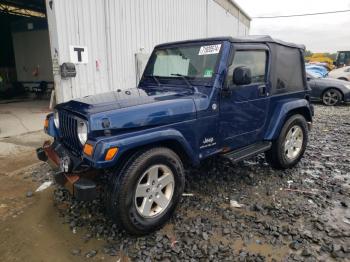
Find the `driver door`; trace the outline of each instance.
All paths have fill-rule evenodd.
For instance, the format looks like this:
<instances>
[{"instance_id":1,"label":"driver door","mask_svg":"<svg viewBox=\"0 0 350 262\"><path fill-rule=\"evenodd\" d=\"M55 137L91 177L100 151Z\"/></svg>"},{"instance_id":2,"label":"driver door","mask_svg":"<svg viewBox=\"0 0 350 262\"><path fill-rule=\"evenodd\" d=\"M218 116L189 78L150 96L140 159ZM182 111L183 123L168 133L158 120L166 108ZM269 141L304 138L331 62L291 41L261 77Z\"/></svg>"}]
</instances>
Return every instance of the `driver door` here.
<instances>
[{"instance_id":1,"label":"driver door","mask_svg":"<svg viewBox=\"0 0 350 262\"><path fill-rule=\"evenodd\" d=\"M269 50L267 46L262 44L253 45L235 45L234 55L228 71L226 82L229 91L223 91L221 96L219 133L222 138L223 146L235 149L249 145L259 141L263 139L263 129L265 125L269 103L269 85L267 79L268 72ZM251 71L252 83L245 85L235 85L233 82L233 71L240 66L248 67Z\"/></svg>"}]
</instances>

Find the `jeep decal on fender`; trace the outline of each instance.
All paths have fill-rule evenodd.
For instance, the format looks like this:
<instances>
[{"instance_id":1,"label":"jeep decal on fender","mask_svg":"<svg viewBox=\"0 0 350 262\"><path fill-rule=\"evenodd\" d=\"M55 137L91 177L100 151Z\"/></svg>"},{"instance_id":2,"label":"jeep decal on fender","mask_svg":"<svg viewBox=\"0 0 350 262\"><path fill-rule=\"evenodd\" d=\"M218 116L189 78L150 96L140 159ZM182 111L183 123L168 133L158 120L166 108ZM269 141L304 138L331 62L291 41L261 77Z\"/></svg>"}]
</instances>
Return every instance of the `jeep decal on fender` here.
<instances>
[{"instance_id":1,"label":"jeep decal on fender","mask_svg":"<svg viewBox=\"0 0 350 262\"><path fill-rule=\"evenodd\" d=\"M202 142L202 146L201 144L200 149L202 149L216 145L216 143L213 137L209 137L208 139L206 136Z\"/></svg>"}]
</instances>

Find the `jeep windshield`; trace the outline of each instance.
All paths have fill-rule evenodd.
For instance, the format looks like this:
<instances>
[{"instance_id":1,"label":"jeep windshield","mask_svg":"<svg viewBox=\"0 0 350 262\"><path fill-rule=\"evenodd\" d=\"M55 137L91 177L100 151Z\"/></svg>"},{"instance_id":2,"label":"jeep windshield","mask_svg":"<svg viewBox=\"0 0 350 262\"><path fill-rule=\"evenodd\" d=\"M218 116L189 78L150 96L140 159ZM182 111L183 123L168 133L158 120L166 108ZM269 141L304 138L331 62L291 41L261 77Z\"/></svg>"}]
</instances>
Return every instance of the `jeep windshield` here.
<instances>
[{"instance_id":1,"label":"jeep windshield","mask_svg":"<svg viewBox=\"0 0 350 262\"><path fill-rule=\"evenodd\" d=\"M163 47L155 50L152 54L145 70L142 81L143 83L151 81L159 86L166 84L172 84L184 86L191 88L195 85L210 85L212 79L215 74L217 65L221 51L222 46L219 42L214 44L198 44L189 46Z\"/></svg>"}]
</instances>

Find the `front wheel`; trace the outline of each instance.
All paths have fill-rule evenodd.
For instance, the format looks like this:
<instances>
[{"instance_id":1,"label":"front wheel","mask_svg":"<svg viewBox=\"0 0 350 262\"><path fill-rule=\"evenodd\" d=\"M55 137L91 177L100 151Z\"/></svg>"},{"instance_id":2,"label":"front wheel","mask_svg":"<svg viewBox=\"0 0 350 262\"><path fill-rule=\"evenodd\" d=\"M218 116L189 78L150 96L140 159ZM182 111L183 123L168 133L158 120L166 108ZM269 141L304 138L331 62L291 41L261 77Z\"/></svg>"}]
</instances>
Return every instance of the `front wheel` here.
<instances>
[{"instance_id":1,"label":"front wheel","mask_svg":"<svg viewBox=\"0 0 350 262\"><path fill-rule=\"evenodd\" d=\"M296 165L302 157L305 151L308 140L308 130L307 123L304 117L298 114L290 117L285 123L283 127L277 140L273 141L271 149L265 153L266 161L273 167L279 169L283 169L290 168Z\"/></svg>"},{"instance_id":2,"label":"front wheel","mask_svg":"<svg viewBox=\"0 0 350 262\"><path fill-rule=\"evenodd\" d=\"M127 162L120 172L114 174L112 189L110 193L109 203L108 207L113 219L116 221L130 233L139 235L146 234L159 228L170 218L184 190L184 169L181 161L177 154L168 148L154 148L137 153Z\"/></svg>"}]
</instances>

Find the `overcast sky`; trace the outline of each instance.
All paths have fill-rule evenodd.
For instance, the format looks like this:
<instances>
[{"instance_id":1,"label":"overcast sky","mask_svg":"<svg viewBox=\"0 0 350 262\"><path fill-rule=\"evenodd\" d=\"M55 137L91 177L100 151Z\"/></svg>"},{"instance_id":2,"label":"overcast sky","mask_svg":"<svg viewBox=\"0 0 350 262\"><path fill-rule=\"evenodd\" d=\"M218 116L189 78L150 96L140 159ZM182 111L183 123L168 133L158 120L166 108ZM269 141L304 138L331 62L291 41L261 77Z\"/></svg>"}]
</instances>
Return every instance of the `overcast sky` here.
<instances>
[{"instance_id":1,"label":"overcast sky","mask_svg":"<svg viewBox=\"0 0 350 262\"><path fill-rule=\"evenodd\" d=\"M338 50L350 50L350 12L333 14L303 17L282 18L268 19L253 19L251 23L250 34L266 34L287 41L304 44L308 50L315 52L335 52ZM235 0L251 17L262 16L269 16L323 12L350 9L350 0L257 0Z\"/></svg>"}]
</instances>

